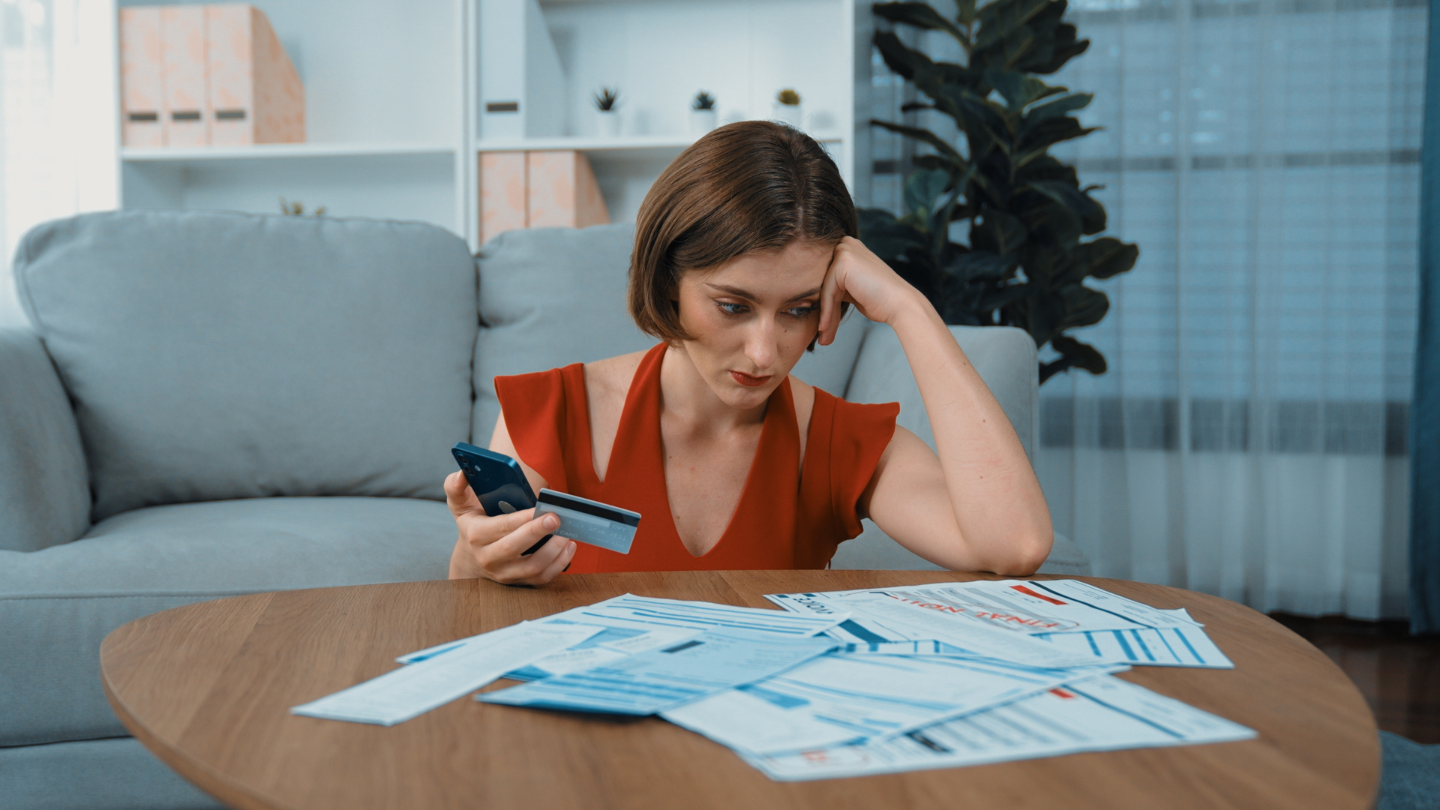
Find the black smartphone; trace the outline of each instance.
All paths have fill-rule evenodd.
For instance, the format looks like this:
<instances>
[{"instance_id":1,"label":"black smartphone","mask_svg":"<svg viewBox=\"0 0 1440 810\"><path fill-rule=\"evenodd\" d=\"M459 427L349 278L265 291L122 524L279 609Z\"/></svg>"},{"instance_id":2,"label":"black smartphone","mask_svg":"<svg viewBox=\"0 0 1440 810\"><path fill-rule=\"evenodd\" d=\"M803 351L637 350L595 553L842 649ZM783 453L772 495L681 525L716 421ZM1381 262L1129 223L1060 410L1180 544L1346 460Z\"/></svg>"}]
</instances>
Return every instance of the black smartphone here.
<instances>
[{"instance_id":1,"label":"black smartphone","mask_svg":"<svg viewBox=\"0 0 1440 810\"><path fill-rule=\"evenodd\" d=\"M459 441L452 449L452 453L487 515L497 516L535 507L537 501L519 464L511 457ZM521 554L529 555L541 548L553 535L547 535Z\"/></svg>"}]
</instances>

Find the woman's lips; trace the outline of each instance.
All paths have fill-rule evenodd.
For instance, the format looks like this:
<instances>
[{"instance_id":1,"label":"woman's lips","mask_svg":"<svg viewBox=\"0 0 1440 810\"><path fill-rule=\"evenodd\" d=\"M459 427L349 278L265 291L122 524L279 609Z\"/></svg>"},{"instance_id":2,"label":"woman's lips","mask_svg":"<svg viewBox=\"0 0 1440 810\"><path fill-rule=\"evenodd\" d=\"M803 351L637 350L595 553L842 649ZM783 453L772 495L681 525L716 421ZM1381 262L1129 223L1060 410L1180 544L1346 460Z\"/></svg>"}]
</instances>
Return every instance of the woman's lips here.
<instances>
[{"instance_id":1,"label":"woman's lips","mask_svg":"<svg viewBox=\"0 0 1440 810\"><path fill-rule=\"evenodd\" d=\"M734 380L742 386L751 387L758 387L763 385L770 380L773 375L761 376L754 376L733 370L729 372Z\"/></svg>"}]
</instances>

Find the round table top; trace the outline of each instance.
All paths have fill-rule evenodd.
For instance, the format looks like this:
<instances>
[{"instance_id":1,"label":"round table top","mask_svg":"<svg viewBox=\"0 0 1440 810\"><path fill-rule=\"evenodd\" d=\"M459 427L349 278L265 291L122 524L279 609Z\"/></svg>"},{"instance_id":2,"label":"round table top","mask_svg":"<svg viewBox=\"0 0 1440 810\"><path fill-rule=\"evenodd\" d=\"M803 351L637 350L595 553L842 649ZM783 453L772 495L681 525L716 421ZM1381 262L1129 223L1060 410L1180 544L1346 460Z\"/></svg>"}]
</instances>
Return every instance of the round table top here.
<instances>
[{"instance_id":1,"label":"round table top","mask_svg":"<svg viewBox=\"0 0 1440 810\"><path fill-rule=\"evenodd\" d=\"M316 589L240 596L180 607L133 621L108 635L100 652L108 700L125 726L164 763L235 809L548 807L884 808L949 806L958 796L977 807L1153 808L1160 807L1368 808L1374 800L1381 763L1373 715L1354 686L1324 654L1268 617L1225 599L1162 586L1092 578L1082 580L1159 608L1185 607L1236 665L1233 670L1140 667L1118 676L1256 730L1258 739L1229 743L1082 754L980 766L809 782L775 783L717 743L656 718L622 719L490 705L463 698L390 728L293 716L288 709L393 670L397 655L626 593L770 608L765 593L835 590L986 578L939 571L751 571L573 575L542 589L510 588L483 581L427 582Z\"/></svg>"}]
</instances>

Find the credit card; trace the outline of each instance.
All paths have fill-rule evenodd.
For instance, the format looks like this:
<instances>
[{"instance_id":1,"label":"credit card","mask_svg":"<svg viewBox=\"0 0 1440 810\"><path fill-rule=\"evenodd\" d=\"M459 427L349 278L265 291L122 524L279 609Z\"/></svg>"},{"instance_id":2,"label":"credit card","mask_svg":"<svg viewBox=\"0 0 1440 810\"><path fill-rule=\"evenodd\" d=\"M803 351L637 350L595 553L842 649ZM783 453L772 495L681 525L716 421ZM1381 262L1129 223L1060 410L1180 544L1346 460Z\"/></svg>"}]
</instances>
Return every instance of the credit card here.
<instances>
[{"instance_id":1,"label":"credit card","mask_svg":"<svg viewBox=\"0 0 1440 810\"><path fill-rule=\"evenodd\" d=\"M624 554L629 551L641 517L639 513L548 489L541 489L537 499L534 517L552 513L560 517L561 525L553 534Z\"/></svg>"}]
</instances>

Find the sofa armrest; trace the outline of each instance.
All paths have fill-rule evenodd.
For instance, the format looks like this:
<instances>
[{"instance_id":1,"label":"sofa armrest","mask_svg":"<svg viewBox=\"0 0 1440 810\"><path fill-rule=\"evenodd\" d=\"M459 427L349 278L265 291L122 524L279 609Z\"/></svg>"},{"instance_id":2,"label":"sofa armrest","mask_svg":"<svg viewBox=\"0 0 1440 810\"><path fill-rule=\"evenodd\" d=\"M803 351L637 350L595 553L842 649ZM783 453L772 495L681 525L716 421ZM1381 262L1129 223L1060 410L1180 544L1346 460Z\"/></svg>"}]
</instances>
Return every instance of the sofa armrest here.
<instances>
[{"instance_id":1,"label":"sofa armrest","mask_svg":"<svg viewBox=\"0 0 1440 810\"><path fill-rule=\"evenodd\" d=\"M35 551L76 540L89 528L90 498L85 457L78 427L68 396L39 337L26 328L0 328L0 550Z\"/></svg>"},{"instance_id":2,"label":"sofa armrest","mask_svg":"<svg viewBox=\"0 0 1440 810\"><path fill-rule=\"evenodd\" d=\"M951 326L950 331L1010 419L1028 456L1033 457L1038 391L1037 351L1031 338L1022 330L1010 327L979 327ZM901 410L897 422L918 435L934 449L934 439L924 405L898 337L888 325L876 323L867 331L845 395L846 400L861 403L900 402Z\"/></svg>"}]
</instances>

